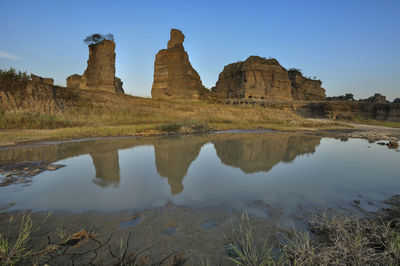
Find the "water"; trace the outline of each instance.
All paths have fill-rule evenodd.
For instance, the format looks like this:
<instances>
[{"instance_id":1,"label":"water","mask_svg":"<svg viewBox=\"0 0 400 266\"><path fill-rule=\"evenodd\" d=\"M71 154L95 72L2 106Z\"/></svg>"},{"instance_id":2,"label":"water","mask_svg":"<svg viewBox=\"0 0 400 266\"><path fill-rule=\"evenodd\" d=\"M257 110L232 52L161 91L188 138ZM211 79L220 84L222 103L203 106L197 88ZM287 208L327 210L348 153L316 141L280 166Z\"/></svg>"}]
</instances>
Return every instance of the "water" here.
<instances>
[{"instance_id":1,"label":"water","mask_svg":"<svg viewBox=\"0 0 400 266\"><path fill-rule=\"evenodd\" d=\"M0 188L0 207L15 203L6 211L19 210L84 212L88 211L115 212L127 210L138 211L164 207L168 204L193 208L220 208L247 212L260 217L268 216L266 209L274 208L284 213L294 213L300 209L317 207L326 208L351 208L354 200L360 200L360 207L367 210L379 209L383 200L400 192L400 153L382 146L358 139L344 140L308 135L272 132L228 132L221 134L215 134L146 138L123 138L39 144L0 150L0 165L24 161L42 161L66 166L54 171L45 171L33 177L31 184L14 184ZM205 229L215 225L206 224Z\"/></svg>"}]
</instances>

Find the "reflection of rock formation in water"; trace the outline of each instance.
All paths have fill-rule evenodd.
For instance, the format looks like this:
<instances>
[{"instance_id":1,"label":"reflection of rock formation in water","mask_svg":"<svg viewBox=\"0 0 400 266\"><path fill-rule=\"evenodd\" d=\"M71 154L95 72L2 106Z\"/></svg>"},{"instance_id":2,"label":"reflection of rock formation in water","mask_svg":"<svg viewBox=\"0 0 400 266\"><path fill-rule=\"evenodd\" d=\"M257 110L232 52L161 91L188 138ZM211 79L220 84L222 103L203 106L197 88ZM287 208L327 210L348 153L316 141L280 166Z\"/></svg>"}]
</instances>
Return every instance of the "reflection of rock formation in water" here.
<instances>
[{"instance_id":1,"label":"reflection of rock formation in water","mask_svg":"<svg viewBox=\"0 0 400 266\"><path fill-rule=\"evenodd\" d=\"M240 168L244 173L252 173L262 171L268 171L281 161L292 162L297 156L302 154L313 153L320 142L320 137L288 134L284 133L245 133L241 134L219 134L180 136L161 138L133 138L85 141L81 142L67 142L54 145L43 145L0 150L0 166L21 161L43 161L47 163L52 163L67 158L87 154L92 157L97 177L92 181L98 185L105 187L111 185L118 186L120 181L120 172L118 150L143 145L154 145L155 161L159 175L168 178L168 183L172 194L177 194L183 191L183 180L191 164L198 157L201 147L208 142L212 142L221 161L227 165Z\"/></svg>"},{"instance_id":2,"label":"reflection of rock formation in water","mask_svg":"<svg viewBox=\"0 0 400 266\"><path fill-rule=\"evenodd\" d=\"M119 163L118 150L106 150L102 152L94 152L90 154L92 158L96 173L96 176L93 182L98 185L103 187L107 187L111 185L118 187L120 180L120 170Z\"/></svg>"},{"instance_id":3,"label":"reflection of rock formation in water","mask_svg":"<svg viewBox=\"0 0 400 266\"><path fill-rule=\"evenodd\" d=\"M146 144L144 140L132 139L93 140L92 141L72 142L61 143L54 145L45 145L25 147L19 147L17 148L4 150L0 152L0 165L4 165L16 162L27 161L43 161L47 163L52 163L64 159L81 155L88 154L92 157L94 166L96 172L96 176L93 182L98 185L105 187L111 185L118 186L120 179L120 173L118 153L118 149L128 148L134 146Z\"/></svg>"},{"instance_id":4,"label":"reflection of rock formation in water","mask_svg":"<svg viewBox=\"0 0 400 266\"><path fill-rule=\"evenodd\" d=\"M172 194L179 194L183 189L182 182L191 163L196 159L203 144L207 142L210 136L175 136L177 137L159 138L133 138L85 141L79 142L70 142L60 143L56 145L46 145L26 147L22 147L0 151L0 166L16 162L27 161L43 161L49 163L55 162L64 159L81 155L88 154L92 157L96 173L96 178L92 181L96 184L104 187L112 185L118 186L120 179L120 172L118 150L143 145L154 145L156 165L158 173L162 176L168 178L168 182L170 186Z\"/></svg>"},{"instance_id":5,"label":"reflection of rock formation in water","mask_svg":"<svg viewBox=\"0 0 400 266\"><path fill-rule=\"evenodd\" d=\"M315 152L315 147L319 145L320 141L320 137L312 136L295 136L293 135L272 133L268 134L263 133L257 134L236 134L222 135L216 138L213 142L218 156L224 164L240 168L244 173L252 173L262 171L266 172L281 161L290 162L294 160L298 155Z\"/></svg>"},{"instance_id":6,"label":"reflection of rock formation in water","mask_svg":"<svg viewBox=\"0 0 400 266\"><path fill-rule=\"evenodd\" d=\"M282 159L282 161L287 162L292 162L297 156L305 154L311 154L315 152L316 148L320 143L321 137L313 136L307 136L301 135L303 136L290 136L288 140L288 143L285 155Z\"/></svg>"},{"instance_id":7,"label":"reflection of rock formation in water","mask_svg":"<svg viewBox=\"0 0 400 266\"><path fill-rule=\"evenodd\" d=\"M206 141L206 138L198 136L180 136L178 137L166 138L160 139L154 143L155 156L155 160L158 173L162 176L168 178L168 182L172 194L177 194L183 191L183 180L187 173L189 166L198 156L201 148Z\"/></svg>"}]
</instances>

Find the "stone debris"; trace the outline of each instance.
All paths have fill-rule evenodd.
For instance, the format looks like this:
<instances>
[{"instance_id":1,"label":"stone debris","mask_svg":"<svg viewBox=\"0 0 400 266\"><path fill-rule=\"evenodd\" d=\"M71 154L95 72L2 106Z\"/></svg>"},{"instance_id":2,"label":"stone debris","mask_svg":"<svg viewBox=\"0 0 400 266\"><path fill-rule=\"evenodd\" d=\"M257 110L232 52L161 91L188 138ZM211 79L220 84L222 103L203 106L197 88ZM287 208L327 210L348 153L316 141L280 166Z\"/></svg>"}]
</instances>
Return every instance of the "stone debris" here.
<instances>
[{"instance_id":1,"label":"stone debris","mask_svg":"<svg viewBox=\"0 0 400 266\"><path fill-rule=\"evenodd\" d=\"M14 184L19 184L28 183L32 182L32 177L41 173L47 170L53 171L65 166L66 165L59 165L49 164L44 162L38 161L26 161L24 162L20 162L12 164L6 165L0 167L0 187L2 187Z\"/></svg>"},{"instance_id":2,"label":"stone debris","mask_svg":"<svg viewBox=\"0 0 400 266\"><path fill-rule=\"evenodd\" d=\"M389 149L395 149L399 148L399 143L396 141L390 141L385 145L387 145Z\"/></svg>"}]
</instances>

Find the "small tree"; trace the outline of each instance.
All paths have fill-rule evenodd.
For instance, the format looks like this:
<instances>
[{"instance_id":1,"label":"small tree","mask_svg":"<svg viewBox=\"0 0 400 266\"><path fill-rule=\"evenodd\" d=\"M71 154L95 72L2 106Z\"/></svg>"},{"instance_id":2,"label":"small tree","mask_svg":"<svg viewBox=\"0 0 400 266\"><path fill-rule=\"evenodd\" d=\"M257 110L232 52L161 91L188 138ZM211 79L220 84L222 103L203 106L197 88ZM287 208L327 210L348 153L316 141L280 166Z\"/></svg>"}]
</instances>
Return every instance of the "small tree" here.
<instances>
[{"instance_id":1,"label":"small tree","mask_svg":"<svg viewBox=\"0 0 400 266\"><path fill-rule=\"evenodd\" d=\"M114 37L113 34L109 33L104 35L99 33L95 33L88 36L84 39L84 42L89 45L93 44L97 44L103 41L104 40L109 40L114 41Z\"/></svg>"}]
</instances>

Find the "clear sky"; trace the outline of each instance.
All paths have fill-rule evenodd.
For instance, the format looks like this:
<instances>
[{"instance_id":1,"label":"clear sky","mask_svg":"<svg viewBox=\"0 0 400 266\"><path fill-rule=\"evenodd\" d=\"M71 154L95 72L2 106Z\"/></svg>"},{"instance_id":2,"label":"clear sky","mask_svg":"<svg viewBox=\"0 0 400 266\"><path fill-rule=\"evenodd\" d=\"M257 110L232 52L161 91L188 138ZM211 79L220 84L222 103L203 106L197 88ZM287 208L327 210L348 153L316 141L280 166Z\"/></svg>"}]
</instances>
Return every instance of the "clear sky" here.
<instances>
[{"instance_id":1,"label":"clear sky","mask_svg":"<svg viewBox=\"0 0 400 266\"><path fill-rule=\"evenodd\" d=\"M154 58L159 49L166 48L170 28L179 28L186 36L184 45L193 66L199 73L205 86L209 88L214 86L223 67L230 63L245 59L251 55L276 58L286 68L296 67L302 69L305 75L319 77L329 96L353 92L356 98L367 98L377 91L392 99L400 96L400 0L319 0L313 1L287 0L261 1L254 0L204 1L101 1L97 0L73 1L36 1L0 0L0 68L14 68L47 77L53 77L58 85L65 85L65 78L74 73L83 74L88 56L88 49L82 40L88 35L94 33L113 33L117 46L116 68L117 74L124 81L124 88L127 93L140 96L151 96Z\"/></svg>"}]
</instances>

